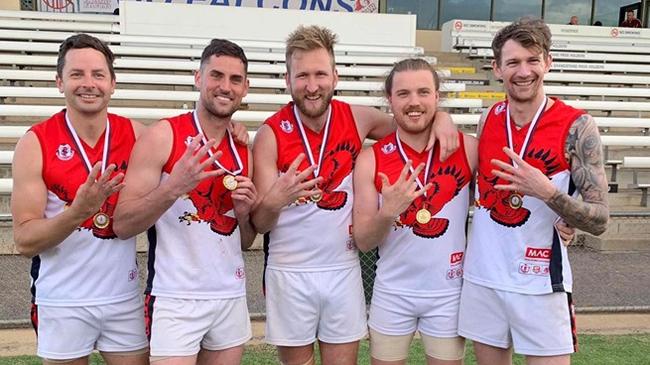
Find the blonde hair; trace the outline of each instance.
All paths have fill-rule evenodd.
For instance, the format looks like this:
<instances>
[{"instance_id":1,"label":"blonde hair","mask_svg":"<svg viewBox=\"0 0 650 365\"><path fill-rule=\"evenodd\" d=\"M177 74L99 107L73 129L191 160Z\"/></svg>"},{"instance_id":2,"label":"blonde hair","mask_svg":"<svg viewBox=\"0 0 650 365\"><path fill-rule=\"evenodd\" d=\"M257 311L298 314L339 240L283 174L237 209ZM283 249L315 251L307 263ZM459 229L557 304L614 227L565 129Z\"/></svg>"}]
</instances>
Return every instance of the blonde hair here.
<instances>
[{"instance_id":1,"label":"blonde hair","mask_svg":"<svg viewBox=\"0 0 650 365\"><path fill-rule=\"evenodd\" d=\"M334 68L335 64L335 60L333 47L338 40L337 35L329 29L327 28L315 25L306 26L300 25L297 29L290 33L286 41L286 51L285 56L287 71L288 73L290 69L291 57L295 51L310 51L320 49L324 49L327 51L331 58L332 67Z\"/></svg>"}]
</instances>

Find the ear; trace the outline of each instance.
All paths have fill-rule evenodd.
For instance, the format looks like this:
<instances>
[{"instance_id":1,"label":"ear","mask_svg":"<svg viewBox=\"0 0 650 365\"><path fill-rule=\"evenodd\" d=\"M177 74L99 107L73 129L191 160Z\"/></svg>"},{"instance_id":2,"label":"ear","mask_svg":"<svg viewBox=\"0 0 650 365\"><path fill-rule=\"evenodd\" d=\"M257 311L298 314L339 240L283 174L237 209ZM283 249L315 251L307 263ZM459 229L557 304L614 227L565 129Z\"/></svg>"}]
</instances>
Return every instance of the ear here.
<instances>
[{"instance_id":1,"label":"ear","mask_svg":"<svg viewBox=\"0 0 650 365\"><path fill-rule=\"evenodd\" d=\"M339 79L338 72L336 68L337 67L334 67L333 74L333 89L335 89L337 85Z\"/></svg>"},{"instance_id":2,"label":"ear","mask_svg":"<svg viewBox=\"0 0 650 365\"><path fill-rule=\"evenodd\" d=\"M116 87L116 81L115 77L111 77L112 81L111 79L111 95L113 95Z\"/></svg>"},{"instance_id":3,"label":"ear","mask_svg":"<svg viewBox=\"0 0 650 365\"><path fill-rule=\"evenodd\" d=\"M194 83L196 88L199 89L200 89L201 83L201 69L197 69L199 70L194 70Z\"/></svg>"},{"instance_id":4,"label":"ear","mask_svg":"<svg viewBox=\"0 0 650 365\"><path fill-rule=\"evenodd\" d=\"M545 73L548 73L552 67L553 59L550 53L549 53L546 60Z\"/></svg>"},{"instance_id":5,"label":"ear","mask_svg":"<svg viewBox=\"0 0 650 365\"><path fill-rule=\"evenodd\" d=\"M291 87L290 76L290 72L288 69L287 72L285 74L285 82L287 90L291 93Z\"/></svg>"},{"instance_id":6,"label":"ear","mask_svg":"<svg viewBox=\"0 0 650 365\"><path fill-rule=\"evenodd\" d=\"M63 85L63 81L61 77L57 74L55 77L55 79L56 85L59 90L60 93L64 93Z\"/></svg>"},{"instance_id":7,"label":"ear","mask_svg":"<svg viewBox=\"0 0 650 365\"><path fill-rule=\"evenodd\" d=\"M245 97L247 95L250 85L249 79L246 76L245 81L245 87L243 92L242 97Z\"/></svg>"},{"instance_id":8,"label":"ear","mask_svg":"<svg viewBox=\"0 0 650 365\"><path fill-rule=\"evenodd\" d=\"M497 79L501 80L502 78L502 72L497 61L494 58L491 62L492 70L495 77Z\"/></svg>"}]
</instances>

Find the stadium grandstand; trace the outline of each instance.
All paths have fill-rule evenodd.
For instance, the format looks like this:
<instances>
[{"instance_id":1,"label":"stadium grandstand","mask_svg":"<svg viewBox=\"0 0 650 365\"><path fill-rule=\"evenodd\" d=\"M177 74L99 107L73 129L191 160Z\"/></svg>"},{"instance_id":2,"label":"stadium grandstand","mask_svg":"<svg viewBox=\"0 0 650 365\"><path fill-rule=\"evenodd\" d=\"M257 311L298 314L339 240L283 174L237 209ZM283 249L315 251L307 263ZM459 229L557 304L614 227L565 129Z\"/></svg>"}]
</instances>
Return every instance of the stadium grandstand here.
<instances>
[{"instance_id":1,"label":"stadium grandstand","mask_svg":"<svg viewBox=\"0 0 650 365\"><path fill-rule=\"evenodd\" d=\"M572 250L578 311L650 311L650 211L648 199L650 184L650 29L619 27L627 12L632 10L647 28L650 0L630 4L629 0L524 1L504 0L456 0L220 1L151 1L17 0L0 2L0 263L1 281L0 326L27 326L29 315L29 261L17 254L12 240L9 198L12 189L11 163L16 142L30 126L60 110L65 102L54 81L58 44L73 33L91 33L109 44L114 53L117 87L108 111L147 123L192 109L199 93L192 87L202 50L211 38L227 38L243 46L249 60L250 89L234 119L245 124L253 137L258 126L291 98L285 89L284 38L298 23L326 25L339 34L341 42L334 48L340 80L334 97L353 104L367 105L389 112L383 96L382 81L395 61L408 57L424 57L435 65L442 79L440 104L464 132L474 133L481 113L505 95L491 71L491 39L502 26L523 15L544 17L553 32L553 67L545 79L546 93L593 114L601 132L610 188L609 197L611 214L609 228L601 238L579 232ZM264 303L260 288L263 255L259 241L246 255L250 312L264 316ZM366 287L372 288L373 255L365 255ZM139 240L142 274L146 273L146 240ZM580 19L577 25L568 24L572 14ZM616 296L602 289L616 285ZM597 20L603 26L592 26Z\"/></svg>"}]
</instances>

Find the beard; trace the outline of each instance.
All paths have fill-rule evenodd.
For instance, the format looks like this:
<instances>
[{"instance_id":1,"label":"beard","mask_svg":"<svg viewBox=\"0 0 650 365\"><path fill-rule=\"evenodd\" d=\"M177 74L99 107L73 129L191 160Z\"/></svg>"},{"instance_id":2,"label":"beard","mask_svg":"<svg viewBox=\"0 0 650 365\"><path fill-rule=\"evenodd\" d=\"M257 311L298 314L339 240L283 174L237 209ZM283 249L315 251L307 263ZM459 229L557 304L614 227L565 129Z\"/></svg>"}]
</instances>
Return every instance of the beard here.
<instances>
[{"instance_id":1,"label":"beard","mask_svg":"<svg viewBox=\"0 0 650 365\"><path fill-rule=\"evenodd\" d=\"M310 118L317 118L323 115L327 110L330 104L333 97L334 92L333 90L329 93L322 96L324 97L320 100L320 104L317 108L313 109L307 108L307 101L305 96L300 96L292 92L291 94L294 102L302 114Z\"/></svg>"},{"instance_id":2,"label":"beard","mask_svg":"<svg viewBox=\"0 0 650 365\"><path fill-rule=\"evenodd\" d=\"M202 104L207 111L211 114L215 116L220 119L225 119L229 118L239 109L240 103L234 103L230 108L224 107L219 107L217 106L209 100L202 100Z\"/></svg>"}]
</instances>

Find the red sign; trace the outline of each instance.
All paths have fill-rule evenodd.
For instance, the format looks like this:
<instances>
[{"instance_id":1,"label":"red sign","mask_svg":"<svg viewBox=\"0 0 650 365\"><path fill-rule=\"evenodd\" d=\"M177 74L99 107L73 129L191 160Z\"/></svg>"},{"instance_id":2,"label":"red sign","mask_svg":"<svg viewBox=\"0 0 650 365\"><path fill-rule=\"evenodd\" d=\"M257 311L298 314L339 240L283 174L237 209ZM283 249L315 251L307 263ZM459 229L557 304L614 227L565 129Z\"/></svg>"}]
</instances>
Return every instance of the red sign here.
<instances>
[{"instance_id":1,"label":"red sign","mask_svg":"<svg viewBox=\"0 0 650 365\"><path fill-rule=\"evenodd\" d=\"M541 248L527 247L526 250L526 256L525 254L526 259L533 260L537 260L550 261L551 255L551 249L549 248Z\"/></svg>"}]
</instances>

